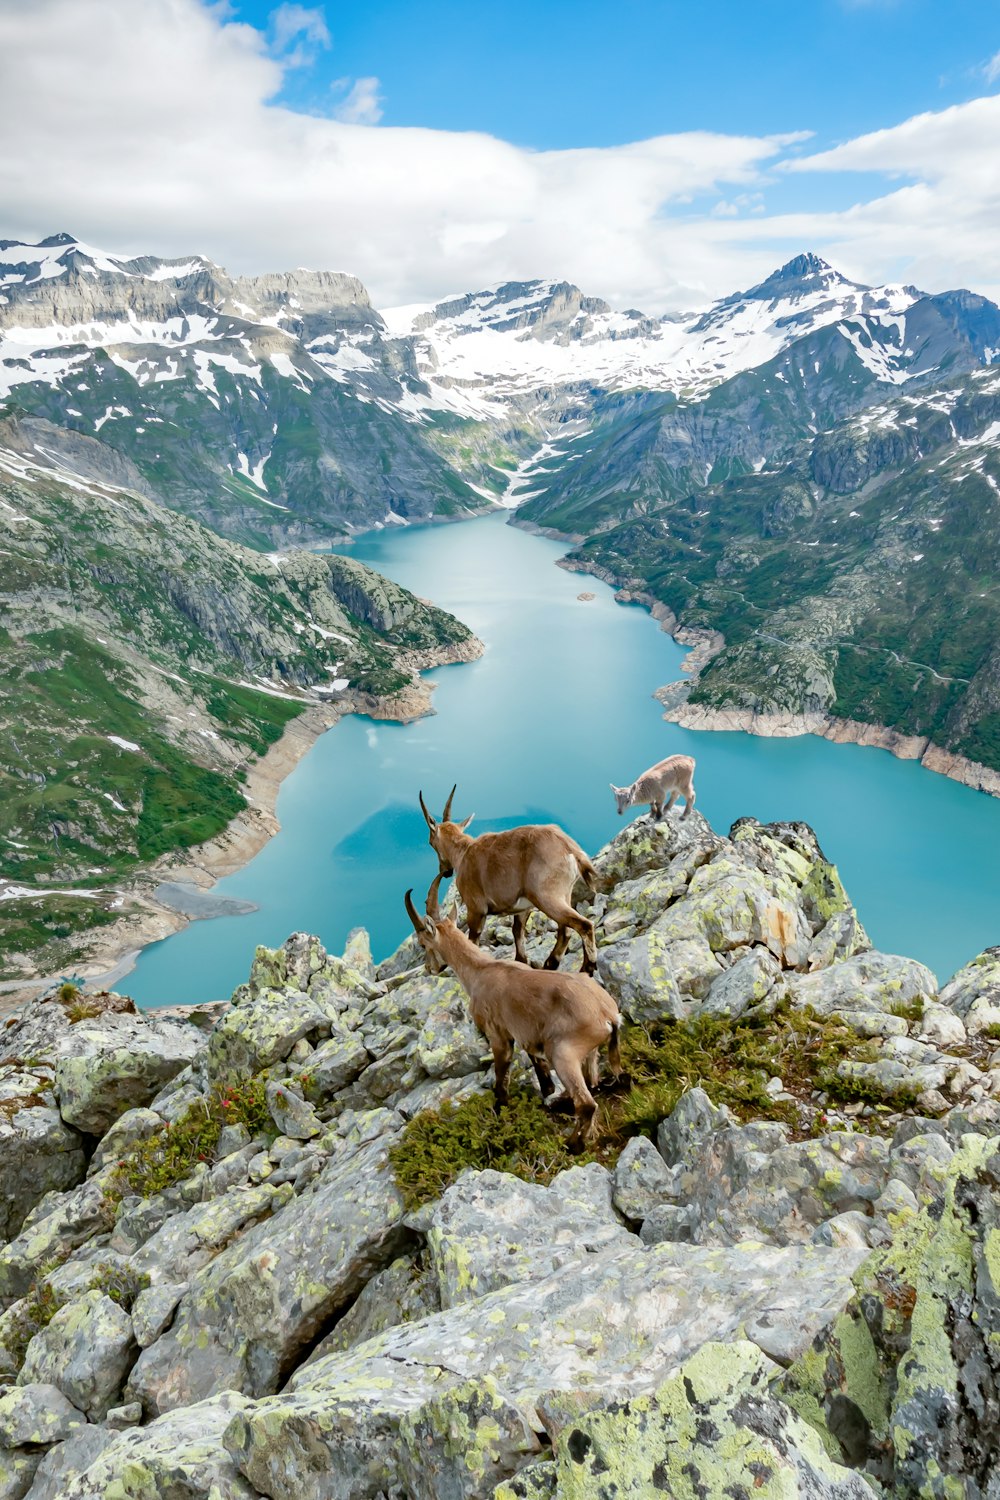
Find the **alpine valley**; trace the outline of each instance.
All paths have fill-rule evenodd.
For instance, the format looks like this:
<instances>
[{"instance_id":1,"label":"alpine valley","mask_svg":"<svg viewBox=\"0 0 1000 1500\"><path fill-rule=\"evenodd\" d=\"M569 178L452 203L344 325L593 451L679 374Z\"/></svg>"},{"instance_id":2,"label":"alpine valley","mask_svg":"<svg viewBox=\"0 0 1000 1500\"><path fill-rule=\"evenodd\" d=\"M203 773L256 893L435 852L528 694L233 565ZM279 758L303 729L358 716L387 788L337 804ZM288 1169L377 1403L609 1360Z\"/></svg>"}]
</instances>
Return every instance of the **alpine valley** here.
<instances>
[{"instance_id":1,"label":"alpine valley","mask_svg":"<svg viewBox=\"0 0 1000 1500\"><path fill-rule=\"evenodd\" d=\"M471 657L480 646L459 622L352 561L308 550L374 527L460 518L505 504L521 523L572 539L567 566L598 574L651 605L700 652L701 673L666 706L682 723L894 737L896 747L990 791L1000 788L1000 375L1000 308L972 292L859 286L813 255L799 255L757 286L681 317L618 311L562 281L513 282L428 305L377 311L354 276L319 270L234 278L205 258L116 257L61 233L33 245L0 240L0 650L5 686L0 712L0 956L9 976L73 961L79 931L122 915L121 877L219 835L239 815L267 831L252 778L295 720L303 747L325 722L352 708L410 718L428 705L414 674L426 665Z\"/></svg>"}]
</instances>

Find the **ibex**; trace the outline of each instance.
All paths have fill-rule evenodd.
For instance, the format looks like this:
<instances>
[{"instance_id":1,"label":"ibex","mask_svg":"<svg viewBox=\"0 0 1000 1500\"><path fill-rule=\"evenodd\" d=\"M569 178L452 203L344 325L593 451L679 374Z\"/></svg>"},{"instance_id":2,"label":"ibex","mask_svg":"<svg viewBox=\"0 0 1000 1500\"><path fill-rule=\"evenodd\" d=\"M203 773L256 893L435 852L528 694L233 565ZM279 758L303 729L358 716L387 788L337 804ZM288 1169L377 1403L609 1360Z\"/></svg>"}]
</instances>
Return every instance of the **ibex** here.
<instances>
[{"instance_id":1,"label":"ibex","mask_svg":"<svg viewBox=\"0 0 1000 1500\"><path fill-rule=\"evenodd\" d=\"M619 815L632 806L651 804L650 818L657 820L670 808L678 794L685 799L685 808L682 818L687 818L695 804L693 777L696 761L691 757L677 754L665 759L646 770L630 787L619 787L611 783ZM667 794L666 807L663 800Z\"/></svg>"},{"instance_id":2,"label":"ibex","mask_svg":"<svg viewBox=\"0 0 1000 1500\"><path fill-rule=\"evenodd\" d=\"M595 980L584 974L539 971L510 960L491 959L447 917L440 916L438 904L439 873L431 883L426 902L427 916L417 914L410 889L405 893L405 906L424 953L427 970L435 975L450 966L467 992L472 1019L491 1045L495 1071L495 1109L501 1109L508 1099L507 1077L515 1043L521 1045L531 1059L544 1100L553 1093L552 1073L556 1075L574 1104L575 1126L567 1146L575 1151L595 1135L597 1106L591 1091L598 1081L598 1048L607 1043L609 1063L616 1081L624 1082L618 1040L621 1019L616 1003Z\"/></svg>"},{"instance_id":3,"label":"ibex","mask_svg":"<svg viewBox=\"0 0 1000 1500\"><path fill-rule=\"evenodd\" d=\"M526 825L510 830L470 837L466 832L473 815L460 822L450 822L454 785L439 823L429 814L420 791L419 802L429 830L429 841L439 858L439 874L446 879L454 875L467 915L469 938L478 944L486 915L513 915L513 935L516 960L528 964L523 938L528 912L534 906L557 924L557 939L543 967L556 969L568 945L570 928L579 933L583 944L582 972L592 975L596 966L596 947L593 923L573 909L572 894L578 877L593 891L596 887L596 872L585 852L557 825Z\"/></svg>"}]
</instances>

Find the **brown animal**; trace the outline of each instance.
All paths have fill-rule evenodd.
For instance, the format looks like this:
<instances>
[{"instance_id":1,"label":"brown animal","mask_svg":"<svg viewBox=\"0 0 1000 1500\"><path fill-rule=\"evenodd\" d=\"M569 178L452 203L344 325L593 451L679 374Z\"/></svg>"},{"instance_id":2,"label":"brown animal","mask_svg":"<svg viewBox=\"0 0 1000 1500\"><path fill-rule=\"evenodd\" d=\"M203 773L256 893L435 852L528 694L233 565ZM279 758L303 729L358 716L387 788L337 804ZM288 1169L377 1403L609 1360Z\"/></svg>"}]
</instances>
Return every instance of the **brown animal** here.
<instances>
[{"instance_id":1,"label":"brown animal","mask_svg":"<svg viewBox=\"0 0 1000 1500\"><path fill-rule=\"evenodd\" d=\"M512 915L515 956L520 962L528 964L523 938L528 913L533 906L557 923L557 939L543 967L556 969L568 945L570 929L580 933L583 945L582 972L593 975L596 965L596 947L593 922L576 912L572 904L573 888L580 877L592 892L596 889L596 872L589 858L574 840L556 825L529 825L473 838L466 833L473 815L460 822L450 822L454 785L439 823L429 814L420 791L419 802L429 830L429 841L439 858L439 874L446 879L454 875L467 915L469 938L478 945L486 915Z\"/></svg>"},{"instance_id":2,"label":"brown animal","mask_svg":"<svg viewBox=\"0 0 1000 1500\"><path fill-rule=\"evenodd\" d=\"M539 971L513 961L490 958L448 918L440 915L438 903L439 874L432 882L426 902L427 916L418 915L408 889L404 903L432 974L450 966L467 992L472 1019L491 1045L495 1070L495 1107L499 1110L508 1100L507 1078L515 1042L522 1046L532 1060L543 1098L548 1100L553 1092L552 1073L557 1076L573 1103L576 1125L567 1145L575 1151L595 1135L597 1106L591 1091L598 1082L598 1048L607 1043L609 1062L616 1081L624 1082L618 1043L620 1015L613 998L592 978L582 974Z\"/></svg>"},{"instance_id":3,"label":"brown animal","mask_svg":"<svg viewBox=\"0 0 1000 1500\"><path fill-rule=\"evenodd\" d=\"M688 817L695 804L693 777L696 762L692 757L674 754L646 770L631 786L621 787L611 784L619 816L630 806L649 804L651 809L650 816L652 820L657 820L668 812L678 794L685 799L684 820Z\"/></svg>"}]
</instances>

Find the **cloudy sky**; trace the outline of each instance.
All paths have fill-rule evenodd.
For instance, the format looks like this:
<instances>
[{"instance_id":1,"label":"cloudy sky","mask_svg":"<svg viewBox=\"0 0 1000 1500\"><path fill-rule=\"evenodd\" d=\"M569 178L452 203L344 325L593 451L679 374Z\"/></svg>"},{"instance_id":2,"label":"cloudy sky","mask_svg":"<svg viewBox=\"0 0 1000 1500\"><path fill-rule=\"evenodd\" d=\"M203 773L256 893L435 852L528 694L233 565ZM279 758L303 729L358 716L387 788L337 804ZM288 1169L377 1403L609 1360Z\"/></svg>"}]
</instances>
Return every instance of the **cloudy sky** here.
<instances>
[{"instance_id":1,"label":"cloudy sky","mask_svg":"<svg viewBox=\"0 0 1000 1500\"><path fill-rule=\"evenodd\" d=\"M961 284L1000 297L1000 6L988 0L537 0L492 0L364 0L273 4L260 0L0 0L0 237L36 239L62 228L114 252L203 253L236 271L304 265L348 270L360 275L381 307L529 276L565 277L614 304L657 312L691 305L749 284L800 249L814 249L860 280L908 280L934 291Z\"/></svg>"}]
</instances>

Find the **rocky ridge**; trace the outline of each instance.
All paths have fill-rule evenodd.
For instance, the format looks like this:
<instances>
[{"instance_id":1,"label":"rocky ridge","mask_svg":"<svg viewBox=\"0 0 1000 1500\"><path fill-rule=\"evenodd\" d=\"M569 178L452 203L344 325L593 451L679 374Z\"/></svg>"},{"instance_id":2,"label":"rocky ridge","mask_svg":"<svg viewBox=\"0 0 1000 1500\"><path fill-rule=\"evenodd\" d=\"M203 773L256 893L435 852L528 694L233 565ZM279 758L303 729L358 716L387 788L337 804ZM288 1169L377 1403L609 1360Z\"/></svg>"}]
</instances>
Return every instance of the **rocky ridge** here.
<instances>
[{"instance_id":1,"label":"rocky ridge","mask_svg":"<svg viewBox=\"0 0 1000 1500\"><path fill-rule=\"evenodd\" d=\"M337 958L304 933L258 956L222 1017L137 1015L122 997L52 992L8 1023L0 1041L5 1244L0 1252L0 1494L7 1500L145 1500L170 1494L193 1500L407 1500L648 1495L991 1496L1000 1438L997 1404L996 1188L1000 1178L1000 950L987 950L942 987L922 964L873 951L845 892L808 827L741 820L724 838L695 816L632 824L597 857L599 973L624 1010L629 1091L604 1096L596 1150L571 1165L563 1121L540 1110L526 1066L508 1110L492 1114L485 1047L452 976L427 977L412 941L377 966L360 931ZM498 956L511 952L505 923L487 938ZM548 946L538 921L531 950Z\"/></svg>"}]
</instances>

